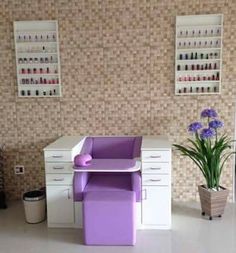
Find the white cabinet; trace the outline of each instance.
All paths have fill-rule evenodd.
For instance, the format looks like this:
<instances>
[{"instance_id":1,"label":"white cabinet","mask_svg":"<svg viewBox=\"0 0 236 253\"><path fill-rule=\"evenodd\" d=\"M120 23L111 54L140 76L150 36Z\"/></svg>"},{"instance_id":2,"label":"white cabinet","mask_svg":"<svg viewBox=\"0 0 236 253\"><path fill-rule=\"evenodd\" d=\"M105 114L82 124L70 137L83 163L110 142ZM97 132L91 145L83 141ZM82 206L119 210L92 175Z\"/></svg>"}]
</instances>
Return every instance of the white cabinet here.
<instances>
[{"instance_id":1,"label":"white cabinet","mask_svg":"<svg viewBox=\"0 0 236 253\"><path fill-rule=\"evenodd\" d=\"M213 14L209 15L178 16L176 16L176 48L175 81L175 94L177 95L212 94L219 94L221 90L222 54L223 40L223 14Z\"/></svg>"},{"instance_id":2,"label":"white cabinet","mask_svg":"<svg viewBox=\"0 0 236 253\"><path fill-rule=\"evenodd\" d=\"M165 226L170 223L170 200L169 195L170 197L170 188L166 186L143 186L142 189L143 196L142 199L142 223L146 225L155 226Z\"/></svg>"},{"instance_id":3,"label":"white cabinet","mask_svg":"<svg viewBox=\"0 0 236 253\"><path fill-rule=\"evenodd\" d=\"M143 140L141 149L142 171L142 228L155 229L170 229L171 225L171 145L166 137L156 136L144 137L143 136Z\"/></svg>"},{"instance_id":4,"label":"white cabinet","mask_svg":"<svg viewBox=\"0 0 236 253\"><path fill-rule=\"evenodd\" d=\"M63 227L65 224L73 226L74 222L74 212L73 195L73 191L72 186L64 185L50 185L52 186L47 185L47 217L50 222L51 225L59 226L60 223Z\"/></svg>"},{"instance_id":5,"label":"white cabinet","mask_svg":"<svg viewBox=\"0 0 236 253\"><path fill-rule=\"evenodd\" d=\"M84 138L82 137L65 136L60 138L56 141L48 146L44 150L46 178L47 202L47 213L48 227L75 227L75 220L77 221L79 217L75 217L75 211L73 196L73 159L76 154L80 153L82 146Z\"/></svg>"}]
</instances>

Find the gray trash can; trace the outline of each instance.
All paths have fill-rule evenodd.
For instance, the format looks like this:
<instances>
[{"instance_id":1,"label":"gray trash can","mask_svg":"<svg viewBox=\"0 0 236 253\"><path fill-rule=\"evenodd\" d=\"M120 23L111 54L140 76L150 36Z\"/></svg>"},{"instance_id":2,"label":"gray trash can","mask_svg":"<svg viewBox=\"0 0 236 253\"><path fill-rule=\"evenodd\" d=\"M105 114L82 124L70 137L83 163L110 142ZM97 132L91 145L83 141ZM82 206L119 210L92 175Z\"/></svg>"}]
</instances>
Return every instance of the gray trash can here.
<instances>
[{"instance_id":1,"label":"gray trash can","mask_svg":"<svg viewBox=\"0 0 236 253\"><path fill-rule=\"evenodd\" d=\"M39 223L45 220L45 192L40 190L37 190L33 191L27 192L23 194L23 201L24 205L25 215L26 222L33 224L35 223Z\"/></svg>"}]
</instances>

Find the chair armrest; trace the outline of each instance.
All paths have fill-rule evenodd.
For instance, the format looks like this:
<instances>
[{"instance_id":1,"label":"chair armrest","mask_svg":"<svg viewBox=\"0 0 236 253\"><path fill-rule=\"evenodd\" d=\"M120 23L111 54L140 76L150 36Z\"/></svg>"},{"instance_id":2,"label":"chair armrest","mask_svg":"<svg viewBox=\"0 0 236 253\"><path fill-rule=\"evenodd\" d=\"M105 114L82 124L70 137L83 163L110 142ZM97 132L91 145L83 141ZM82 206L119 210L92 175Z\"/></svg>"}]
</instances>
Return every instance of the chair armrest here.
<instances>
[{"instance_id":1,"label":"chair armrest","mask_svg":"<svg viewBox=\"0 0 236 253\"><path fill-rule=\"evenodd\" d=\"M73 182L74 200L75 201L82 201L83 199L83 193L86 186L88 182L90 177L90 173L88 172L74 172Z\"/></svg>"},{"instance_id":2,"label":"chair armrest","mask_svg":"<svg viewBox=\"0 0 236 253\"><path fill-rule=\"evenodd\" d=\"M142 172L139 171L131 173L131 184L132 192L133 190L136 194L136 202L140 202L141 200L141 173Z\"/></svg>"}]
</instances>

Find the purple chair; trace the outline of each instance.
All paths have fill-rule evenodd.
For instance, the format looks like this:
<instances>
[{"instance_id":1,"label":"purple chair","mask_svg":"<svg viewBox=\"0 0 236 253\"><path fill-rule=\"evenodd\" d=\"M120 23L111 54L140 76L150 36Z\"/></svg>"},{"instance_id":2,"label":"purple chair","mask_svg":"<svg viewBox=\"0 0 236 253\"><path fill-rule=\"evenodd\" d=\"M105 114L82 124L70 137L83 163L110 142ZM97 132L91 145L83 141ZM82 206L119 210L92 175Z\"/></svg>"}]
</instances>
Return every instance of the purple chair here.
<instances>
[{"instance_id":1,"label":"purple chair","mask_svg":"<svg viewBox=\"0 0 236 253\"><path fill-rule=\"evenodd\" d=\"M84 233L85 244L90 245L134 245L136 239L135 216L135 203L141 201L141 179L140 172L127 173L125 172L105 172L101 173L95 172L75 172L73 185L74 189L74 201L83 201L83 211ZM117 159L125 159L129 160L140 156L141 141L141 137L87 137L83 146L81 154L90 154L95 159L114 159L114 164Z\"/></svg>"}]
</instances>

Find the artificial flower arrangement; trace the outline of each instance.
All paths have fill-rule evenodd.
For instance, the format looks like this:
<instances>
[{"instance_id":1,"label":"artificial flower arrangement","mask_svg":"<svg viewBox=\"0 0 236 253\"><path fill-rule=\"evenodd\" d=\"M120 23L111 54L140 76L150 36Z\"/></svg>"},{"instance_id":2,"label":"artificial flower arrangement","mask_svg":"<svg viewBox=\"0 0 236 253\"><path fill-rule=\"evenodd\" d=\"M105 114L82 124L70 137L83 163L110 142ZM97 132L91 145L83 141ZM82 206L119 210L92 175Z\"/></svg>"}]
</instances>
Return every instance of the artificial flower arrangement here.
<instances>
[{"instance_id":1,"label":"artificial flower arrangement","mask_svg":"<svg viewBox=\"0 0 236 253\"><path fill-rule=\"evenodd\" d=\"M212 197L216 198L215 195L212 195L212 192L220 192L226 189L220 185L220 179L225 163L231 155L235 153L231 149L232 140L225 134L220 134L220 130L224 125L222 121L218 119L218 113L213 109L206 109L201 112L201 116L202 122L194 122L188 126L188 131L194 135L194 139L187 138L190 145L182 145L174 144L175 147L180 151L182 155L190 158L198 167L202 173L206 181L206 185L199 186L199 190L203 212L202 211L203 216L205 213L209 214L211 220L213 215L221 216L223 211L213 211L208 209L215 205L212 202ZM211 199L207 207L203 207L208 199ZM225 190L226 199L224 200L225 205L228 194ZM207 191L211 193L211 197L207 196ZM200 193L204 190L203 194Z\"/></svg>"}]
</instances>

